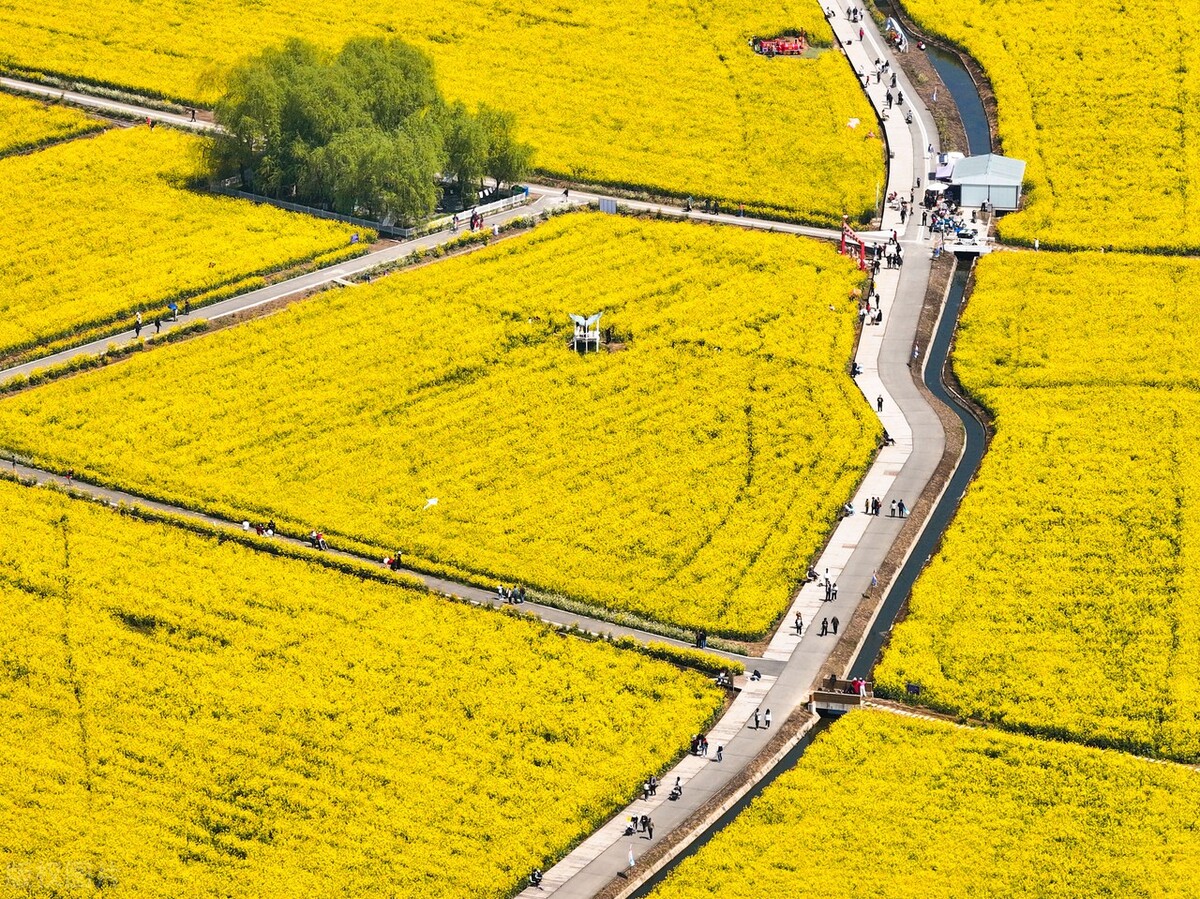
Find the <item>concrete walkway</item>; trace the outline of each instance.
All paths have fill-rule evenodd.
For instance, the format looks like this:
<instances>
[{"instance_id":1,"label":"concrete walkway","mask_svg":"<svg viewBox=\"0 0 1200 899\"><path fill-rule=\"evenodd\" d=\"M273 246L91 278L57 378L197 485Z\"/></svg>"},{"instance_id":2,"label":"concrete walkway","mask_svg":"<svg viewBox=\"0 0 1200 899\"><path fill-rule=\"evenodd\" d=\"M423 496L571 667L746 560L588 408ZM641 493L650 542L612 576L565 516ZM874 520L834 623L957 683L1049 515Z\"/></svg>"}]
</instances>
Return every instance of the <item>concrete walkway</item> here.
<instances>
[{"instance_id":1,"label":"concrete walkway","mask_svg":"<svg viewBox=\"0 0 1200 899\"><path fill-rule=\"evenodd\" d=\"M652 642L663 643L682 649L695 648L692 643L583 615L534 601L512 605L500 599L495 591L427 574L403 567L400 572L418 580L431 591L442 595L466 600L476 605L505 606L525 614L531 614L560 629L574 629L597 636L614 638L631 637L644 644ZM189 519L212 528L242 531L241 523L208 514L145 498L129 492L103 487L6 459L2 469L26 481L57 485L116 506L136 506L153 512ZM748 672L757 669L765 675L775 674L782 670L783 663L709 648L708 653L743 663ZM337 549L335 544L327 552L330 557L383 567L382 561ZM274 540L298 548L310 546L305 540L276 534ZM740 685L747 677L743 675L735 679L735 685Z\"/></svg>"},{"instance_id":2,"label":"concrete walkway","mask_svg":"<svg viewBox=\"0 0 1200 899\"><path fill-rule=\"evenodd\" d=\"M898 210L887 208L876 243L895 230L906 255L899 270L882 269L876 283L885 317L882 325L864 327L856 358L864 373L856 379L872 409L883 397L882 423L897 444L881 450L854 499L856 514L840 521L815 568L839 584L838 600L826 603L823 587L811 583L800 590L763 658L786 663L780 675L748 685L710 734L709 758L685 757L662 781L664 788L648 801L636 800L546 873L541 889L526 888L521 897L555 896L564 899L584 899L595 895L628 868L630 850L636 858L653 843L642 835L624 837L625 826L632 815L650 815L659 840L689 818L761 754L774 731L753 727L754 711L770 709L776 725L806 704L816 679L837 642L834 636L820 637L820 618L849 621L903 526L903 519L887 517L891 499L904 499L910 509L927 485L941 458L946 440L939 418L916 387L910 370L915 336L929 280L931 253L911 219L902 226ZM902 114L889 116L883 125L891 154L887 191L906 197L928 178L929 148L938 133L928 112L918 104L910 127ZM843 19L831 22L836 35L846 43L849 63L860 72L874 71L874 58L891 58L873 23L865 23L866 43L858 42L858 25ZM869 86L866 93L881 115L886 105L886 84ZM880 518L861 513L868 495L884 500ZM666 797L677 776L683 786L683 798L673 803ZM905 96L921 103L893 60ZM792 624L797 610L805 617L803 635L798 637ZM723 746L723 762L715 763L715 747ZM635 868L629 888L642 877Z\"/></svg>"},{"instance_id":3,"label":"concrete walkway","mask_svg":"<svg viewBox=\"0 0 1200 899\"><path fill-rule=\"evenodd\" d=\"M0 77L0 88L45 100L62 102L94 110L99 113L144 120L148 118L161 123L196 131L210 131L218 128L213 122L200 120L192 123L189 116L149 108L130 103L108 99L103 97L9 77Z\"/></svg>"},{"instance_id":4,"label":"concrete walkway","mask_svg":"<svg viewBox=\"0 0 1200 899\"><path fill-rule=\"evenodd\" d=\"M836 644L836 637L821 637L812 619L835 616L847 623L902 527L902 520L886 517L891 499L903 498L911 508L941 459L945 439L939 419L912 382L910 367L914 337L928 282L930 258L919 228L901 226L898 210L886 209L879 238L895 229L907 253L901 270L881 272L877 284L884 312L884 325L865 327L856 358L864 370L857 380L872 409L883 398L882 422L897 443L881 450L855 498L856 514L840 522L816 568L839 583L839 599L829 604L812 584L800 591L759 668L766 674L760 681L746 681L728 711L709 733L710 755L706 758L686 757L664 778L657 796L646 802L639 800L621 811L545 874L542 890L528 889L521 896L592 897L626 869L631 848L636 858L652 841L623 836L630 815L651 815L659 839L681 824L759 757L775 730L751 726L755 711L770 709L776 727L806 703L816 678ZM929 148L937 132L926 109L917 106L911 127L904 122L903 112L894 113L882 124L891 154L887 191L906 197L928 176ZM621 204L635 210L835 240L838 231L727 215L713 215L652 203L620 199ZM858 26L841 17L830 23L846 47L848 61L859 73L874 73L874 59L890 56L872 22L864 23L866 42L858 42ZM599 200L600 194L533 187L540 209L559 203L585 203ZM295 286L301 279L276 286L279 295L249 302L266 302L354 272L347 263L316 274L312 285ZM878 110L885 108L886 81L875 86L873 76L866 92ZM861 514L866 496L881 496L885 508L881 518ZM907 99L921 102L895 61L892 65ZM797 609L805 615L804 635L797 638L791 624ZM677 776L683 787L683 799L673 803L666 797ZM384 262L383 253L353 261L365 268ZM394 259L411 252L412 244L394 248ZM95 105L94 99L80 95L80 105ZM715 762L716 747L723 748L723 761ZM541 608L548 617L558 611Z\"/></svg>"},{"instance_id":5,"label":"concrete walkway","mask_svg":"<svg viewBox=\"0 0 1200 899\"><path fill-rule=\"evenodd\" d=\"M189 317L180 313L179 324L195 319L216 320L249 310L291 296L334 284L339 281L353 277L378 266L402 259L418 249L432 249L459 237L465 232L444 230L370 252L361 256L193 310ZM0 383L18 375L27 375L37 370L63 363L80 356L96 356L113 347L134 342L137 338L133 329L124 331L5 369L0 369ZM552 204L546 198L530 193L532 202L484 217L488 227L503 224L515 218L537 215ZM142 330L144 338L154 337L152 324L145 324ZM169 327L174 323L164 320L164 326ZM343 289L356 289L352 285Z\"/></svg>"}]
</instances>

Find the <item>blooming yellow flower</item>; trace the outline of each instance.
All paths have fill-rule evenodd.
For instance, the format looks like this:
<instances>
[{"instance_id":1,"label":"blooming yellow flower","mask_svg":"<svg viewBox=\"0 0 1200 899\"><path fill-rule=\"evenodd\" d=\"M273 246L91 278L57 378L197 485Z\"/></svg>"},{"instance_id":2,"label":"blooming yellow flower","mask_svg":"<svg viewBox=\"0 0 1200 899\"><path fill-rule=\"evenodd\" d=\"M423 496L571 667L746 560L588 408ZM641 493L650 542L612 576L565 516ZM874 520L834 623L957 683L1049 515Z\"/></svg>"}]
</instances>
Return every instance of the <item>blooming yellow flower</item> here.
<instances>
[{"instance_id":1,"label":"blooming yellow flower","mask_svg":"<svg viewBox=\"0 0 1200 899\"><path fill-rule=\"evenodd\" d=\"M778 616L870 455L879 427L845 370L854 341L856 269L830 246L798 238L701 225L576 214L476 253L313 298L276 315L0 402L0 443L62 469L238 519L272 517L293 533L317 527L374 558L401 547L414 565L488 585L518 582L615 610L716 632L758 635ZM582 357L569 350L570 313L598 313L625 349Z\"/></svg>"}]
</instances>

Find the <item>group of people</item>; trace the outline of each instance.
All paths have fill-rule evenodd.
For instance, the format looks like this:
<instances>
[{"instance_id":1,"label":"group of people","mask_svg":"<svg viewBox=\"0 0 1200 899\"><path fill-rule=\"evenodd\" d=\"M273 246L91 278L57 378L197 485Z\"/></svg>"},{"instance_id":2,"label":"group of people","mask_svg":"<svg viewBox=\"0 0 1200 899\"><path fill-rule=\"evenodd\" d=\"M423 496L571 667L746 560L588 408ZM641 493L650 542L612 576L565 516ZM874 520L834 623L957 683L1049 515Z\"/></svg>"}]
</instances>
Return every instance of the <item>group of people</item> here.
<instances>
[{"instance_id":1,"label":"group of people","mask_svg":"<svg viewBox=\"0 0 1200 899\"><path fill-rule=\"evenodd\" d=\"M709 198L704 200L703 212L716 215L720 213L720 202L715 198ZM692 202L690 196L685 207L686 211L691 211L692 207Z\"/></svg>"},{"instance_id":2,"label":"group of people","mask_svg":"<svg viewBox=\"0 0 1200 899\"><path fill-rule=\"evenodd\" d=\"M957 234L967 227L961 216L961 208L950 200L942 193L932 206L922 212L922 225L928 223L931 233Z\"/></svg>"},{"instance_id":3,"label":"group of people","mask_svg":"<svg viewBox=\"0 0 1200 899\"><path fill-rule=\"evenodd\" d=\"M771 711L769 708L765 710L765 713L761 713L757 707L753 715L754 729L760 729L760 727L765 727L765 729L769 729L771 725Z\"/></svg>"},{"instance_id":4,"label":"group of people","mask_svg":"<svg viewBox=\"0 0 1200 899\"><path fill-rule=\"evenodd\" d=\"M314 529L310 533L307 538L307 542L315 549L325 551L329 548L323 532L320 532Z\"/></svg>"},{"instance_id":5,"label":"group of people","mask_svg":"<svg viewBox=\"0 0 1200 899\"><path fill-rule=\"evenodd\" d=\"M658 781L656 776L652 774L643 784L642 792L644 801L657 794Z\"/></svg>"},{"instance_id":6,"label":"group of people","mask_svg":"<svg viewBox=\"0 0 1200 899\"><path fill-rule=\"evenodd\" d=\"M831 618L823 618L819 635L823 637L830 634L837 635L840 621L835 615Z\"/></svg>"},{"instance_id":7,"label":"group of people","mask_svg":"<svg viewBox=\"0 0 1200 899\"><path fill-rule=\"evenodd\" d=\"M875 245L872 263L872 274L877 275L881 267L885 264L888 269L899 269L903 263L903 251L900 245L895 230L892 235L884 245ZM901 215L903 221L906 214L907 200L901 200Z\"/></svg>"},{"instance_id":8,"label":"group of people","mask_svg":"<svg viewBox=\"0 0 1200 899\"><path fill-rule=\"evenodd\" d=\"M398 550L392 555L384 558L384 566L390 570L395 571L401 570L402 564L402 551Z\"/></svg>"},{"instance_id":9,"label":"group of people","mask_svg":"<svg viewBox=\"0 0 1200 899\"><path fill-rule=\"evenodd\" d=\"M472 209L469 218L469 230L472 232L483 228L484 220L484 215L476 209ZM460 222L459 216L457 213L452 216L451 223L451 231L457 232Z\"/></svg>"},{"instance_id":10,"label":"group of people","mask_svg":"<svg viewBox=\"0 0 1200 899\"><path fill-rule=\"evenodd\" d=\"M871 325L877 325L882 324L883 315L878 294L873 292L860 301L858 314L862 324Z\"/></svg>"},{"instance_id":11,"label":"group of people","mask_svg":"<svg viewBox=\"0 0 1200 899\"><path fill-rule=\"evenodd\" d=\"M525 588L521 585L517 585L510 588L501 585L497 587L497 595L500 600L507 603L520 604L526 602L526 593Z\"/></svg>"},{"instance_id":12,"label":"group of people","mask_svg":"<svg viewBox=\"0 0 1200 899\"><path fill-rule=\"evenodd\" d=\"M134 332L135 330L135 338L140 338L140 333L143 327L143 317L140 310L136 314ZM161 333L161 317L156 316L153 322L155 329L155 334Z\"/></svg>"},{"instance_id":13,"label":"group of people","mask_svg":"<svg viewBox=\"0 0 1200 899\"><path fill-rule=\"evenodd\" d=\"M733 681L729 674L726 670L722 670L716 675L715 682L716 686L720 687L731 688L733 685Z\"/></svg>"},{"instance_id":14,"label":"group of people","mask_svg":"<svg viewBox=\"0 0 1200 899\"><path fill-rule=\"evenodd\" d=\"M653 822L649 815L645 814L630 816L630 822L625 831L625 836L632 836L640 832L646 834L648 839L653 839Z\"/></svg>"},{"instance_id":15,"label":"group of people","mask_svg":"<svg viewBox=\"0 0 1200 899\"><path fill-rule=\"evenodd\" d=\"M873 516L880 516L882 509L882 500L878 497L868 497L864 503L864 513ZM889 517L907 517L908 509L903 499L893 499L890 503ZM885 432L885 441L895 442Z\"/></svg>"},{"instance_id":16,"label":"group of people","mask_svg":"<svg viewBox=\"0 0 1200 899\"><path fill-rule=\"evenodd\" d=\"M272 519L265 524L260 522L253 525L253 528L257 536L262 536L273 537L276 529L275 521Z\"/></svg>"},{"instance_id":17,"label":"group of people","mask_svg":"<svg viewBox=\"0 0 1200 899\"><path fill-rule=\"evenodd\" d=\"M135 338L140 338L140 334L145 325L142 312L138 311L135 317L135 324L134 326ZM175 300L171 300L168 304L167 308L172 321L177 321L179 314L179 305ZM155 328L155 335L161 332L162 316L156 316L152 323ZM190 299L184 299L184 314L189 315L191 310L190 303Z\"/></svg>"},{"instance_id":18,"label":"group of people","mask_svg":"<svg viewBox=\"0 0 1200 899\"><path fill-rule=\"evenodd\" d=\"M692 737L690 747L691 754L698 756L707 757L709 744L706 736L702 734L697 734Z\"/></svg>"}]
</instances>

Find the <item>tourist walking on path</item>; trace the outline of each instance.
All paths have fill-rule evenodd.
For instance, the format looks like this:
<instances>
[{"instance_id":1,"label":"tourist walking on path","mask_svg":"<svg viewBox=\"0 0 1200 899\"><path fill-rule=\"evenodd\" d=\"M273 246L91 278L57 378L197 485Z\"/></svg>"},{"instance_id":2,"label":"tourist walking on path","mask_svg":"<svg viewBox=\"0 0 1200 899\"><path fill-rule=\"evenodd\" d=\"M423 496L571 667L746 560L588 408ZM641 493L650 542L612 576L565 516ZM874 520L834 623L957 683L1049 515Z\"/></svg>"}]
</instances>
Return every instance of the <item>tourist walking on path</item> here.
<instances>
[{"instance_id":1,"label":"tourist walking on path","mask_svg":"<svg viewBox=\"0 0 1200 899\"><path fill-rule=\"evenodd\" d=\"M881 394L877 398L877 412L882 414L883 410L884 399Z\"/></svg>"},{"instance_id":2,"label":"tourist walking on path","mask_svg":"<svg viewBox=\"0 0 1200 899\"><path fill-rule=\"evenodd\" d=\"M766 729L769 729L771 725L771 713L770 709L766 709L764 718Z\"/></svg>"},{"instance_id":3,"label":"tourist walking on path","mask_svg":"<svg viewBox=\"0 0 1200 899\"><path fill-rule=\"evenodd\" d=\"M829 634L829 623L828 618L823 618L822 621L820 633L819 635L823 637ZM756 720L757 718L757 711L756 713ZM757 722L756 725L757 728Z\"/></svg>"}]
</instances>

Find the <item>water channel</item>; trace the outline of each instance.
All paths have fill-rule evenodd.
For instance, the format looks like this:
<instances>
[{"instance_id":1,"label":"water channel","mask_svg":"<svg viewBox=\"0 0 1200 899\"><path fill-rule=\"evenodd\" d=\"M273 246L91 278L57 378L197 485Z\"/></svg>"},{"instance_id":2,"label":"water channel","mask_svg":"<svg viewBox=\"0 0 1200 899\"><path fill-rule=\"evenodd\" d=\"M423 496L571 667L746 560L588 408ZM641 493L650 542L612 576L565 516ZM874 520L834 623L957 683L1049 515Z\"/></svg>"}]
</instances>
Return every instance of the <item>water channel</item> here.
<instances>
[{"instance_id":1,"label":"water channel","mask_svg":"<svg viewBox=\"0 0 1200 899\"><path fill-rule=\"evenodd\" d=\"M981 99L970 74L955 54L932 45L927 45L926 53L934 68L954 99L965 129L969 155L979 155L992 152L990 129Z\"/></svg>"},{"instance_id":2,"label":"water channel","mask_svg":"<svg viewBox=\"0 0 1200 899\"><path fill-rule=\"evenodd\" d=\"M962 457L938 503L931 511L922 532L880 606L876 620L849 669L848 677L868 677L897 615L959 506L966 488L975 475L986 448L986 430L980 421L944 383L943 377L971 270L971 261L960 259L932 342L927 353L923 380L932 394L956 413L966 433ZM695 854L735 818L778 777L795 766L813 740L831 723L823 719L774 767L710 827L694 839L690 845L630 895L630 899L646 898L683 860ZM930 46L927 51L961 113L971 154L991 152L990 131L984 109L972 78L955 55Z\"/></svg>"}]
</instances>

